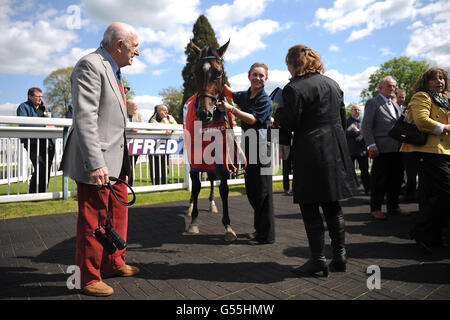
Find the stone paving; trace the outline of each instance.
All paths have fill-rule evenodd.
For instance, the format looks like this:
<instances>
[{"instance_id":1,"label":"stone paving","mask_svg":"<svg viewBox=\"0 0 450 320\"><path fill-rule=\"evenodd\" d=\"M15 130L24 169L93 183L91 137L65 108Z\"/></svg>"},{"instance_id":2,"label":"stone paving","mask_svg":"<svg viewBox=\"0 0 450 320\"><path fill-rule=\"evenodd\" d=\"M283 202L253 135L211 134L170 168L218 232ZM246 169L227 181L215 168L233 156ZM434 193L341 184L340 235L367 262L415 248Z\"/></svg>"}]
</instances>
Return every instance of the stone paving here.
<instances>
[{"instance_id":1,"label":"stone paving","mask_svg":"<svg viewBox=\"0 0 450 320\"><path fill-rule=\"evenodd\" d=\"M245 237L247 233L253 232L253 217L246 196L229 197L230 215L233 227L239 238L231 244L224 241L224 229L221 223L221 215L209 213L207 199L199 199L200 217L200 234L191 235L184 232L191 218L186 217L188 201L176 202L129 208L129 221L127 263L140 267L141 273L134 277L105 279L114 289L116 294L103 299L113 300L299 300L450 300L450 248L436 249L431 256L425 255L414 242L408 239L408 232L418 208L416 203L402 204L402 208L415 214L411 216L389 216L388 221L376 221L369 215L368 196L359 196L342 202L346 223L347 248L349 259L347 273L331 273L328 278L295 276L290 270L306 261L310 253L298 205L292 204L292 197L279 193L274 193L276 224L276 243L265 245L249 245ZM61 214L0 221L0 299L91 300L98 299L67 288L68 267L74 263L76 220L76 213ZM331 258L330 239L326 233L326 257ZM378 266L380 273L367 272L369 266ZM376 274L380 275L380 289L376 288ZM448 240L450 233L448 228L443 231ZM216 202L221 212L221 201L217 198Z\"/></svg>"}]
</instances>

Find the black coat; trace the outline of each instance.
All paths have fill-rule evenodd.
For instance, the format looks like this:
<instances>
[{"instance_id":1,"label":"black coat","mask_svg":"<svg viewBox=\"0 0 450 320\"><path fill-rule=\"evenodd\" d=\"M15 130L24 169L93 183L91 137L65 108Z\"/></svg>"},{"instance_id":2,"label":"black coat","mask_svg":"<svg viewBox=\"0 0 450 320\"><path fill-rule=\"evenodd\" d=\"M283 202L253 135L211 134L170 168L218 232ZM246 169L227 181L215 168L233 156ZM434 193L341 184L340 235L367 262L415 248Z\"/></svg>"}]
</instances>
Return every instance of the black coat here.
<instances>
[{"instance_id":1,"label":"black coat","mask_svg":"<svg viewBox=\"0 0 450 320\"><path fill-rule=\"evenodd\" d=\"M294 131L294 171L293 190L295 203L320 203L336 201L356 194L357 186L356 176L349 154L345 133L346 123L343 93L336 82L329 78L318 73L293 78L283 89L283 95L284 107L278 108L275 118L275 123L285 130Z\"/></svg>"}]
</instances>

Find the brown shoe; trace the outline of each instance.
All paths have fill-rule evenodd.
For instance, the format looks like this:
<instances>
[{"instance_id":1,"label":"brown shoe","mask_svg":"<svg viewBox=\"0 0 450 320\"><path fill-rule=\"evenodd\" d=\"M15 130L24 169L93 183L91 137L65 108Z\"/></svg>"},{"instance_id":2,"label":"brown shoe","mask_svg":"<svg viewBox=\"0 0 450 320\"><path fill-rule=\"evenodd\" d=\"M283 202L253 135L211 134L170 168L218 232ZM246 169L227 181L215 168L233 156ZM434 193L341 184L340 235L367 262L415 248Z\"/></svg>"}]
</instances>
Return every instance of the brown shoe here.
<instances>
[{"instance_id":1,"label":"brown shoe","mask_svg":"<svg viewBox=\"0 0 450 320\"><path fill-rule=\"evenodd\" d=\"M380 211L371 211L371 215L376 219L379 220L387 220L387 217Z\"/></svg>"},{"instance_id":2,"label":"brown shoe","mask_svg":"<svg viewBox=\"0 0 450 320\"><path fill-rule=\"evenodd\" d=\"M105 283L101 281L96 281L84 287L82 290L85 294L91 296L104 297L112 295L114 292L113 288L109 286Z\"/></svg>"},{"instance_id":3,"label":"brown shoe","mask_svg":"<svg viewBox=\"0 0 450 320\"><path fill-rule=\"evenodd\" d=\"M387 212L388 214L397 215L410 216L411 214L412 213L403 210L399 208L395 208L397 209L389 209Z\"/></svg>"},{"instance_id":4,"label":"brown shoe","mask_svg":"<svg viewBox=\"0 0 450 320\"><path fill-rule=\"evenodd\" d=\"M122 277L126 277L133 276L140 272L140 269L136 267L128 265L125 264L125 265L109 273L102 275L103 278L117 277L121 276Z\"/></svg>"}]
</instances>

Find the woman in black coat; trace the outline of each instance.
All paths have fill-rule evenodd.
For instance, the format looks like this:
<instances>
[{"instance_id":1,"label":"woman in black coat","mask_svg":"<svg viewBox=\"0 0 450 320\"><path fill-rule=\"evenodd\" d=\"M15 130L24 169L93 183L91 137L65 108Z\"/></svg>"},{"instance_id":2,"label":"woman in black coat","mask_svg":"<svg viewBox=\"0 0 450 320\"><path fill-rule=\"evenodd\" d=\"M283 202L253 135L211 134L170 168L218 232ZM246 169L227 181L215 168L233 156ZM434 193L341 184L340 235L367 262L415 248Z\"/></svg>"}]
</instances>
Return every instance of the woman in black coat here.
<instances>
[{"instance_id":1,"label":"woman in black coat","mask_svg":"<svg viewBox=\"0 0 450 320\"><path fill-rule=\"evenodd\" d=\"M286 58L286 64L292 77L290 82L283 88L283 106L278 108L275 118L275 123L282 129L294 131L294 164L293 185L294 203L299 203L311 252L311 258L303 265L293 270L294 273L311 275L320 272L327 276L328 270L345 272L346 268L346 260L344 219L339 200L356 195L357 182L349 154L345 134L346 123L343 93L336 82L329 78L322 75L324 68L319 55L316 51L302 45L298 45L289 49ZM320 205L323 211L331 239L333 251L333 258L328 268L324 254L324 225L319 209Z\"/></svg>"}]
</instances>

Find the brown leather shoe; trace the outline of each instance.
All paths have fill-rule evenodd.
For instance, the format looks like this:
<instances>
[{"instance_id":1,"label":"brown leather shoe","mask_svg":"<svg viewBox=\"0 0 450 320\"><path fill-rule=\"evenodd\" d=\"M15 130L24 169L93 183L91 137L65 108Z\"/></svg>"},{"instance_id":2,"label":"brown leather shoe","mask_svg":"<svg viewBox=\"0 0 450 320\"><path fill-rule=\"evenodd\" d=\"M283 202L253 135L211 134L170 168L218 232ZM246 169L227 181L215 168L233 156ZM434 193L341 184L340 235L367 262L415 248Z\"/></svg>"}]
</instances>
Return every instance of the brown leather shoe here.
<instances>
[{"instance_id":1,"label":"brown leather shoe","mask_svg":"<svg viewBox=\"0 0 450 320\"><path fill-rule=\"evenodd\" d=\"M388 214L397 215L410 216L411 214L412 213L403 210L399 208L395 208L397 209L389 209L387 212Z\"/></svg>"},{"instance_id":2,"label":"brown leather shoe","mask_svg":"<svg viewBox=\"0 0 450 320\"><path fill-rule=\"evenodd\" d=\"M109 273L102 275L103 278L117 277L121 276L122 277L126 277L133 276L140 272L140 269L136 267L128 265L125 264L125 265Z\"/></svg>"},{"instance_id":3,"label":"brown leather shoe","mask_svg":"<svg viewBox=\"0 0 450 320\"><path fill-rule=\"evenodd\" d=\"M387 220L387 217L380 211L371 211L371 214L375 219L380 220Z\"/></svg>"},{"instance_id":4,"label":"brown leather shoe","mask_svg":"<svg viewBox=\"0 0 450 320\"><path fill-rule=\"evenodd\" d=\"M104 297L112 295L114 292L113 288L109 286L105 283L101 281L96 281L84 287L82 290L85 294L91 296Z\"/></svg>"}]
</instances>

